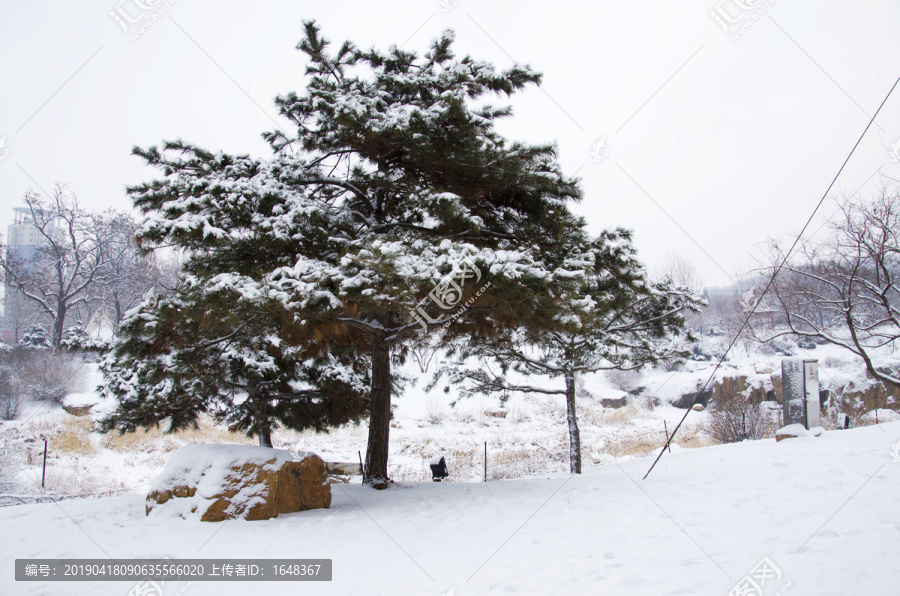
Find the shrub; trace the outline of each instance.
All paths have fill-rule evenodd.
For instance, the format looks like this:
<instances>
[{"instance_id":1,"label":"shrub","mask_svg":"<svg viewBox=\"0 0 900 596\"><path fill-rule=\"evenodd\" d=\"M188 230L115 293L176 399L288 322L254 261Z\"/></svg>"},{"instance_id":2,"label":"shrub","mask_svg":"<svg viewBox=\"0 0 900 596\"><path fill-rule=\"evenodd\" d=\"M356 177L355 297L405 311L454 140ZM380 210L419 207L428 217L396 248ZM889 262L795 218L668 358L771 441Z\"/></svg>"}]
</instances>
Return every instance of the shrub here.
<instances>
[{"instance_id":1,"label":"shrub","mask_svg":"<svg viewBox=\"0 0 900 596\"><path fill-rule=\"evenodd\" d=\"M20 340L18 345L27 348L46 350L50 348L50 343L46 332L42 326L34 325L28 328Z\"/></svg>"},{"instance_id":2,"label":"shrub","mask_svg":"<svg viewBox=\"0 0 900 596\"><path fill-rule=\"evenodd\" d=\"M28 354L23 358L20 365L15 367L12 372L15 378L13 385L20 395L33 400L61 404L65 396L82 388L85 375L85 366L78 358L64 353L55 354L40 350L29 350Z\"/></svg>"},{"instance_id":3,"label":"shrub","mask_svg":"<svg viewBox=\"0 0 900 596\"><path fill-rule=\"evenodd\" d=\"M5 367L0 369L0 420L4 420L8 421L17 419L23 400L21 395L14 386L14 378L9 369Z\"/></svg>"},{"instance_id":4,"label":"shrub","mask_svg":"<svg viewBox=\"0 0 900 596\"><path fill-rule=\"evenodd\" d=\"M521 398L517 398L509 404L507 419L508 420L515 424L519 424L525 422L529 419L530 415L529 409L526 403Z\"/></svg>"},{"instance_id":5,"label":"shrub","mask_svg":"<svg viewBox=\"0 0 900 596\"><path fill-rule=\"evenodd\" d=\"M427 397L426 404L427 420L433 424L438 424L442 422L446 413L446 409L444 405L444 401L441 396L432 394Z\"/></svg>"},{"instance_id":6,"label":"shrub","mask_svg":"<svg viewBox=\"0 0 900 596\"><path fill-rule=\"evenodd\" d=\"M607 378L615 388L628 393L633 393L638 386L642 378L642 373L638 370L628 370L612 369L605 372Z\"/></svg>"},{"instance_id":7,"label":"shrub","mask_svg":"<svg viewBox=\"0 0 900 596\"><path fill-rule=\"evenodd\" d=\"M19 464L17 454L7 447L0 447L0 493L16 493L20 491L21 487L18 480L19 470Z\"/></svg>"},{"instance_id":8,"label":"shrub","mask_svg":"<svg viewBox=\"0 0 900 596\"><path fill-rule=\"evenodd\" d=\"M108 345L103 341L99 339L91 337L80 322L79 322L64 331L63 335L60 342L60 347L66 351L75 352L87 352L100 353L107 349Z\"/></svg>"},{"instance_id":9,"label":"shrub","mask_svg":"<svg viewBox=\"0 0 900 596\"><path fill-rule=\"evenodd\" d=\"M704 430L716 443L733 443L745 440L756 440L771 436L774 431L775 424L765 404L756 404L742 394L725 399L721 399L714 404L704 425Z\"/></svg>"},{"instance_id":10,"label":"shrub","mask_svg":"<svg viewBox=\"0 0 900 596\"><path fill-rule=\"evenodd\" d=\"M24 400L20 394L16 392L4 390L0 390L0 420L9 421L15 420L18 416L21 410Z\"/></svg>"}]
</instances>

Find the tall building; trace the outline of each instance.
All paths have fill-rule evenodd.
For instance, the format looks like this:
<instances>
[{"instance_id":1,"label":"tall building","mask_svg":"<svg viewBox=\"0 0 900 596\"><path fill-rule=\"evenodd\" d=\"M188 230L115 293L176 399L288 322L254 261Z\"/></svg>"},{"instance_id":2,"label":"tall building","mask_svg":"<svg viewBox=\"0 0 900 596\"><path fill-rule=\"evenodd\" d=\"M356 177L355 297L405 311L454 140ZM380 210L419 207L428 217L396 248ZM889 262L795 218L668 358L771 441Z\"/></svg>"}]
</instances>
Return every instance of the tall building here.
<instances>
[{"instance_id":1,"label":"tall building","mask_svg":"<svg viewBox=\"0 0 900 596\"><path fill-rule=\"evenodd\" d=\"M41 233L35 223L32 213L29 208L17 207L14 210L14 222L8 226L7 239L7 253L15 253L17 257L28 263L33 262L37 248L50 245L47 238ZM61 239L65 232L63 228L64 220L60 218L54 218L50 223L46 233L55 239Z\"/></svg>"},{"instance_id":2,"label":"tall building","mask_svg":"<svg viewBox=\"0 0 900 596\"><path fill-rule=\"evenodd\" d=\"M42 247L49 246L50 242L35 224L35 220L30 209L25 207L15 207L14 212L14 222L7 227L7 257L13 257L22 261L28 266L34 263L37 251ZM5 343L16 343L17 335L21 333L21 321L17 320L22 313L18 312L25 306L21 297L16 300L15 289L7 282L4 286L4 314L0 336ZM45 231L55 240L62 241L65 235L64 220L60 218L53 218Z\"/></svg>"}]
</instances>

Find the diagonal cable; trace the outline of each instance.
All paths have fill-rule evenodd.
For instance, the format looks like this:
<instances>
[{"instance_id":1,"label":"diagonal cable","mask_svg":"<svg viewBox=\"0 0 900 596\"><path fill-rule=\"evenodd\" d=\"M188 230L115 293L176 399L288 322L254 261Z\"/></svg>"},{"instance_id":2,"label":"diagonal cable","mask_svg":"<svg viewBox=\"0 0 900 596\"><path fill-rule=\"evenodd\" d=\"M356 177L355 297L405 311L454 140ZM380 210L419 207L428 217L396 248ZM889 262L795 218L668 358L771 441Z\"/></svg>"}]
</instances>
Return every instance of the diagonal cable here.
<instances>
[{"instance_id":1,"label":"diagonal cable","mask_svg":"<svg viewBox=\"0 0 900 596\"><path fill-rule=\"evenodd\" d=\"M54 500L52 502L89 540L95 544L99 550L105 554L108 559L115 560L76 520L60 505L58 501ZM37 487L37 481L31 477L25 469L20 466L16 465L26 478L30 481ZM39 489L45 492L43 488Z\"/></svg>"},{"instance_id":2,"label":"diagonal cable","mask_svg":"<svg viewBox=\"0 0 900 596\"><path fill-rule=\"evenodd\" d=\"M196 550L199 552L208 543L231 521L231 519L227 519L220 523L220 524L216 531L211 534Z\"/></svg>"},{"instance_id":3,"label":"diagonal cable","mask_svg":"<svg viewBox=\"0 0 900 596\"><path fill-rule=\"evenodd\" d=\"M240 89L254 105L256 105L275 126L280 131L286 136L285 132L275 119L232 77L193 37L173 18L169 16L170 20L180 29L189 40L193 42L200 51L216 66L220 69L222 73Z\"/></svg>"},{"instance_id":4,"label":"diagonal cable","mask_svg":"<svg viewBox=\"0 0 900 596\"><path fill-rule=\"evenodd\" d=\"M702 49L704 45L701 45L694 53L665 80L645 101L636 111L630 115L626 121L616 130L616 134L659 93L665 85L681 71Z\"/></svg>"},{"instance_id":5,"label":"diagonal cable","mask_svg":"<svg viewBox=\"0 0 900 596\"><path fill-rule=\"evenodd\" d=\"M433 19L435 15L433 14L427 18L424 23L411 35L409 37L404 43L399 46L401 49L407 45L419 32L429 22Z\"/></svg>"},{"instance_id":6,"label":"diagonal cable","mask_svg":"<svg viewBox=\"0 0 900 596\"><path fill-rule=\"evenodd\" d=\"M832 213L806 240L809 240L816 236L818 232L822 230L850 201L854 197L868 184L875 175L880 173L883 167L884 166L880 166L854 193L850 194L837 210Z\"/></svg>"}]
</instances>

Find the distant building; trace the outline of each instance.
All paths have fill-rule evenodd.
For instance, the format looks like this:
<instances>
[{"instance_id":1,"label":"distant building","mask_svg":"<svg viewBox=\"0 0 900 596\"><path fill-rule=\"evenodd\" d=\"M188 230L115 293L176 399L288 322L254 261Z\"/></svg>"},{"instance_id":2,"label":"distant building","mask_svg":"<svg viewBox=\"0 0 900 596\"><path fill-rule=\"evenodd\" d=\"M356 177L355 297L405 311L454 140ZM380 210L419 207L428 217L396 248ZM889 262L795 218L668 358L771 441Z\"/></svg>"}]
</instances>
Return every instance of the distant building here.
<instances>
[{"instance_id":1,"label":"distant building","mask_svg":"<svg viewBox=\"0 0 900 596\"><path fill-rule=\"evenodd\" d=\"M14 222L7 227L7 257L14 257L22 261L27 265L33 265L38 249L51 245L49 241L36 225L31 209L24 207L14 207ZM16 322L11 319L17 315L18 306L12 303L15 292L14 288L8 282L4 287L4 314L0 331L0 337L4 342L12 344L16 342ZM65 221L61 218L53 218L45 230L55 240L61 241L66 233L64 227Z\"/></svg>"},{"instance_id":2,"label":"distant building","mask_svg":"<svg viewBox=\"0 0 900 596\"><path fill-rule=\"evenodd\" d=\"M37 248L48 246L49 242L36 225L30 208L16 207L14 211L14 222L8 226L7 237L7 248L8 254L14 252L17 257L27 262L33 262ZM63 226L65 222L62 218L55 218L50 223L47 232L56 240L61 240L65 232Z\"/></svg>"}]
</instances>

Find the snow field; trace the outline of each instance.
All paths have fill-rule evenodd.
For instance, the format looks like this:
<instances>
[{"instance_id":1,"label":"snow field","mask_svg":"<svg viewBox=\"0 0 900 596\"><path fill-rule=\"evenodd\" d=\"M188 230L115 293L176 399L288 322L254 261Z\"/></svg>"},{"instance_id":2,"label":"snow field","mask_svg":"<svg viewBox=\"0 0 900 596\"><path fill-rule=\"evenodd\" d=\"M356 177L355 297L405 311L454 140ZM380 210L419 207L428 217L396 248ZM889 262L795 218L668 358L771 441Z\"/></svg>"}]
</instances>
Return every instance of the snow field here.
<instances>
[{"instance_id":1,"label":"snow field","mask_svg":"<svg viewBox=\"0 0 900 596\"><path fill-rule=\"evenodd\" d=\"M269 521L207 524L191 520L161 522L144 516L142 495L11 507L0 510L5 539L0 546L0 561L9 569L13 558L64 557L301 557L334 559L334 581L324 584L256 583L193 582L186 594L444 594L455 587L455 594L618 594L625 595L726 594L766 556L782 573L779 583L765 585L767 595L790 581L789 592L797 594L892 594L900 573L893 560L900 538L892 497L900 490L900 466L893 466L890 446L900 440L900 422L776 442L772 439L672 452L645 482L640 479L652 460L644 457L587 469L583 475L554 474L547 477L482 483L401 483L383 492L356 485L334 485L332 509L289 514ZM3 594L125 594L132 586L114 583L16 584L5 574L0 585ZM52 534L52 541L34 539ZM173 593L182 586L166 585Z\"/></svg>"}]
</instances>

